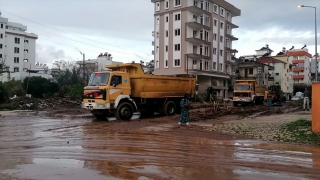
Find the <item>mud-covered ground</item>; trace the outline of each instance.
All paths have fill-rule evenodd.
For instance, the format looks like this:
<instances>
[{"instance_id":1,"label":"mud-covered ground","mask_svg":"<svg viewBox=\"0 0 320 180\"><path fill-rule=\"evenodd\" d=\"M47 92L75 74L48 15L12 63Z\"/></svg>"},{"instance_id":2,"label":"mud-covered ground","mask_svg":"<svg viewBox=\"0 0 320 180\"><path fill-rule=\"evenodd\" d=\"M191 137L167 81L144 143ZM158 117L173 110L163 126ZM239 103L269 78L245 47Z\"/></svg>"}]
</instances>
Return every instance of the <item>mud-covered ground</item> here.
<instances>
[{"instance_id":1,"label":"mud-covered ground","mask_svg":"<svg viewBox=\"0 0 320 180\"><path fill-rule=\"evenodd\" d=\"M260 122L269 121L271 116L272 122L291 121L301 118L310 118L310 112L303 113L296 107L273 107L259 106L234 108L228 105L224 107L215 107L211 104L194 105L190 115L192 121L190 127L177 125L179 116L165 117L155 116L151 118L139 119L139 115L135 115L132 121L119 121L112 119L101 121L95 120L90 113L71 104L66 104L42 111L30 111L0 112L0 179L74 179L79 180L98 179L272 179L320 179L320 147L290 143L255 140L247 136L218 131L214 130L222 124L228 124L231 128L238 122L246 126L255 121Z\"/></svg>"}]
</instances>

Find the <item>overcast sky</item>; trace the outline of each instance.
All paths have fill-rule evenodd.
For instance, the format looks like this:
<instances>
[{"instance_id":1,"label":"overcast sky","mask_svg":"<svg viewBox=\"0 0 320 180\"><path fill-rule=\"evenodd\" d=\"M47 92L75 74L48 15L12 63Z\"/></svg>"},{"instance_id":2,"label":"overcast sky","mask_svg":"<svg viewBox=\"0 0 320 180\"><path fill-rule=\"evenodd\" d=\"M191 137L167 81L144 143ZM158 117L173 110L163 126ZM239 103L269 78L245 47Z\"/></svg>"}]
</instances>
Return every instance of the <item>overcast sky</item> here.
<instances>
[{"instance_id":1,"label":"overcast sky","mask_svg":"<svg viewBox=\"0 0 320 180\"><path fill-rule=\"evenodd\" d=\"M82 56L79 51L86 53L86 59L93 59L97 57L100 52L108 52L112 54L115 61L129 62L142 60L146 62L154 59L150 52L154 49L151 43L153 39L152 34L154 21L153 16L154 12L153 3L149 0L0 0L0 8L3 17L9 18L9 21L21 23L28 26L28 31L39 35L37 42L37 53L36 62L48 63L49 64L57 60L81 60ZM317 6L318 10L318 19L320 19L320 0L229 0L227 1L242 10L242 15L233 19L233 23L238 25L239 29L234 29L233 35L239 38L233 45L239 52L236 56L254 54L255 50L259 49L267 44L277 53L284 47L288 49L292 47L301 48L306 43L310 53L315 54L314 29L314 9L308 8L297 8L296 5L301 3L311 6Z\"/></svg>"}]
</instances>

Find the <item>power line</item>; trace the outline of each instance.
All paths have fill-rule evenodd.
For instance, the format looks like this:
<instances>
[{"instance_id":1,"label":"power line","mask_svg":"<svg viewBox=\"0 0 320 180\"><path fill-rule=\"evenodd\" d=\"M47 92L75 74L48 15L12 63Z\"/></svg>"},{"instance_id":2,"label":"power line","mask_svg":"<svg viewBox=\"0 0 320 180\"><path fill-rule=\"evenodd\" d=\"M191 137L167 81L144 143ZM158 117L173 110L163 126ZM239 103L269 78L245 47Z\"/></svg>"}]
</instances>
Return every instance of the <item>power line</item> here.
<instances>
[{"instance_id":1,"label":"power line","mask_svg":"<svg viewBox=\"0 0 320 180\"><path fill-rule=\"evenodd\" d=\"M106 45L116 47L118 47L122 49L124 49L119 46L115 46L110 44L104 43L94 40L80 36L73 33L70 33L66 31L60 30L56 28L46 25L43 24L29 19L16 15L7 11L3 11L5 12L12 15L20 18L23 19L30 21L43 26L51 28L55 30L59 31L75 36L85 39L95 42L96 42Z\"/></svg>"}]
</instances>

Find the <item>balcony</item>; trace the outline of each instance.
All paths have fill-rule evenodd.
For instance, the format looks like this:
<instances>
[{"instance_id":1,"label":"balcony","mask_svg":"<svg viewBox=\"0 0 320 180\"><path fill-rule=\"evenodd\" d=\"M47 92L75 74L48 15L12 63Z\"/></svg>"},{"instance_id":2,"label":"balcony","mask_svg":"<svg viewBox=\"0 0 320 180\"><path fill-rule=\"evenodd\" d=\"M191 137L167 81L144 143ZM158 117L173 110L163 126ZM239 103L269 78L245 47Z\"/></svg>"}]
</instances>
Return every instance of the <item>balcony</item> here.
<instances>
[{"instance_id":1,"label":"balcony","mask_svg":"<svg viewBox=\"0 0 320 180\"><path fill-rule=\"evenodd\" d=\"M194 29L199 30L204 29L211 30L211 27L204 24L205 23L201 23L197 22L194 18L192 21L186 23L186 25Z\"/></svg>"},{"instance_id":2,"label":"balcony","mask_svg":"<svg viewBox=\"0 0 320 180\"><path fill-rule=\"evenodd\" d=\"M155 37L155 33L156 32L152 31L152 36Z\"/></svg>"},{"instance_id":3,"label":"balcony","mask_svg":"<svg viewBox=\"0 0 320 180\"><path fill-rule=\"evenodd\" d=\"M153 42L152 40L152 46L156 45L155 44L154 40Z\"/></svg>"},{"instance_id":4,"label":"balcony","mask_svg":"<svg viewBox=\"0 0 320 180\"><path fill-rule=\"evenodd\" d=\"M230 64L235 64L236 63L235 60L229 59L228 58L225 62L225 63Z\"/></svg>"},{"instance_id":5,"label":"balcony","mask_svg":"<svg viewBox=\"0 0 320 180\"><path fill-rule=\"evenodd\" d=\"M229 24L231 28L238 28L240 27L227 20L226 23Z\"/></svg>"},{"instance_id":6,"label":"balcony","mask_svg":"<svg viewBox=\"0 0 320 180\"><path fill-rule=\"evenodd\" d=\"M186 55L188 55L188 58L192 58L194 60L203 60L201 59L211 60L211 57L209 56L202 55L194 53L190 53Z\"/></svg>"},{"instance_id":7,"label":"balcony","mask_svg":"<svg viewBox=\"0 0 320 180\"><path fill-rule=\"evenodd\" d=\"M226 37L230 38L232 41L237 40L239 39L233 36L234 35L226 34Z\"/></svg>"},{"instance_id":8,"label":"balcony","mask_svg":"<svg viewBox=\"0 0 320 180\"><path fill-rule=\"evenodd\" d=\"M306 61L302 60L293 60L292 62L293 64L304 63Z\"/></svg>"},{"instance_id":9,"label":"balcony","mask_svg":"<svg viewBox=\"0 0 320 180\"><path fill-rule=\"evenodd\" d=\"M199 45L204 44L211 45L211 43L207 41L194 37L190 37L192 38L186 38L186 41L188 41L192 43L192 44Z\"/></svg>"},{"instance_id":10,"label":"balcony","mask_svg":"<svg viewBox=\"0 0 320 180\"><path fill-rule=\"evenodd\" d=\"M228 51L232 53L237 53L239 52L235 49L232 49L226 46L225 49L225 51Z\"/></svg>"},{"instance_id":11,"label":"balcony","mask_svg":"<svg viewBox=\"0 0 320 180\"><path fill-rule=\"evenodd\" d=\"M293 79L304 79L304 75L293 75Z\"/></svg>"},{"instance_id":12,"label":"balcony","mask_svg":"<svg viewBox=\"0 0 320 180\"><path fill-rule=\"evenodd\" d=\"M152 53L153 56L155 54L153 50Z\"/></svg>"},{"instance_id":13,"label":"balcony","mask_svg":"<svg viewBox=\"0 0 320 180\"><path fill-rule=\"evenodd\" d=\"M292 68L292 71L295 72L299 72L304 71L304 67L299 67L297 68Z\"/></svg>"},{"instance_id":14,"label":"balcony","mask_svg":"<svg viewBox=\"0 0 320 180\"><path fill-rule=\"evenodd\" d=\"M189 5L188 10L196 15L199 15L206 14L210 16L212 15L208 12L198 7L193 5L194 6L190 6Z\"/></svg>"}]
</instances>

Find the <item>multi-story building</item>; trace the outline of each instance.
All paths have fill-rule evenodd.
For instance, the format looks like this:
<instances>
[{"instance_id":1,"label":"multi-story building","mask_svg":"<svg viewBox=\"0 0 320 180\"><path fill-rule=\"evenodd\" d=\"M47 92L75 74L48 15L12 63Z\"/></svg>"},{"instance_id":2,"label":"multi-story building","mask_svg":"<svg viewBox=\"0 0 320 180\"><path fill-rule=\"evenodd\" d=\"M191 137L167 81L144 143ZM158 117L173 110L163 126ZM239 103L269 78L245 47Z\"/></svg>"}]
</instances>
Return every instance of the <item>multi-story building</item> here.
<instances>
[{"instance_id":1,"label":"multi-story building","mask_svg":"<svg viewBox=\"0 0 320 180\"><path fill-rule=\"evenodd\" d=\"M0 12L0 58L3 65L2 67L6 73L0 77L1 81L6 81L11 79L15 79L17 80L25 78L28 74L26 71L29 69L35 69L36 44L36 40L39 38L36 34L32 33L27 33L27 26L17 23L9 22L7 18L2 17Z\"/></svg>"},{"instance_id":2,"label":"multi-story building","mask_svg":"<svg viewBox=\"0 0 320 180\"><path fill-rule=\"evenodd\" d=\"M27 33L27 27L21 24L8 21L8 18L1 17L1 11L0 13L0 56L1 70L2 76L0 77L0 81L4 82L11 80L21 80L29 76L38 76L46 78L51 80L52 76L46 72L48 72L48 68L45 64L39 63L35 64L36 50L36 41L39 37L33 33ZM31 73L26 71L31 70Z\"/></svg>"},{"instance_id":3,"label":"multi-story building","mask_svg":"<svg viewBox=\"0 0 320 180\"><path fill-rule=\"evenodd\" d=\"M311 61L311 71L312 81L315 81L316 71L317 68L318 70L318 78L319 80L320 70L319 71L320 66L319 68L320 61L319 54L318 56L318 60L316 60L316 56L314 55ZM317 67L318 64L318 69Z\"/></svg>"},{"instance_id":4,"label":"multi-story building","mask_svg":"<svg viewBox=\"0 0 320 180\"><path fill-rule=\"evenodd\" d=\"M151 0L154 4L154 20L155 24L153 34L155 40L151 43L155 46L153 52L155 63L154 75L166 75L185 76L188 74L196 76L199 87L199 93L204 92L206 88L212 86L216 91L216 95L227 98L228 94L228 82L232 73L232 66L236 64L232 57L237 51L232 46L232 42L238 39L232 35L232 29L239 27L232 23L232 18L241 14L240 10L224 0Z\"/></svg>"},{"instance_id":5,"label":"multi-story building","mask_svg":"<svg viewBox=\"0 0 320 180\"><path fill-rule=\"evenodd\" d=\"M268 86L275 85L279 85L281 86L281 90L283 91L287 98L289 98L289 95L292 94L293 90L293 86L292 79L290 76L290 70L291 66L287 62L277 59L273 57L263 57L259 59L258 62L274 67L272 71L271 69L268 73Z\"/></svg>"},{"instance_id":6,"label":"multi-story building","mask_svg":"<svg viewBox=\"0 0 320 180\"><path fill-rule=\"evenodd\" d=\"M294 49L286 51L285 55L288 56L288 62L293 65L292 70L292 77L294 85L294 86L297 85L310 84L311 82L311 60L312 56L309 52L308 54L308 49L304 48L302 49Z\"/></svg>"}]
</instances>

